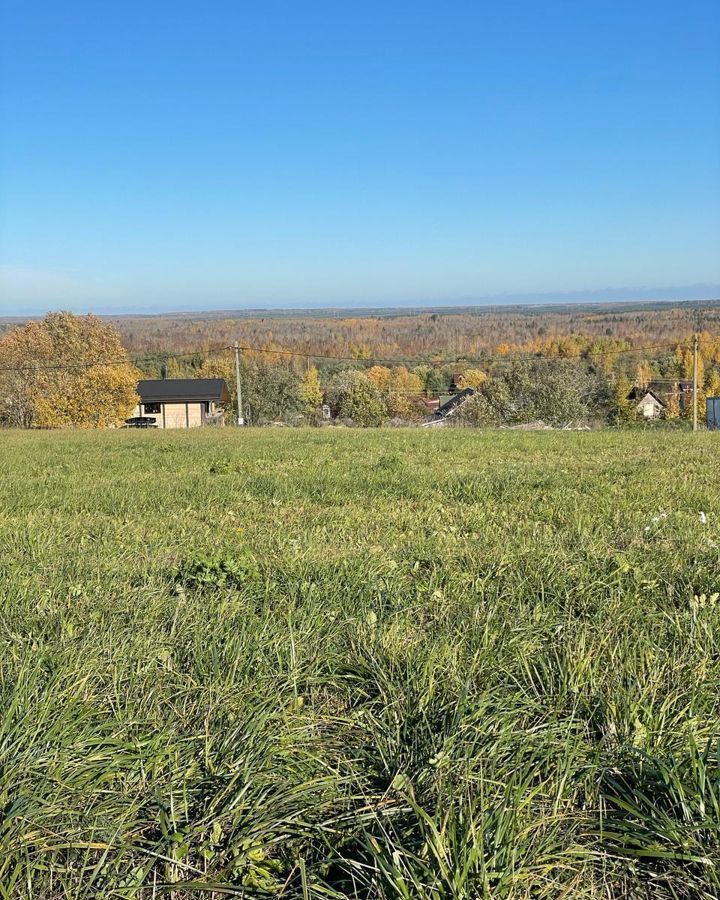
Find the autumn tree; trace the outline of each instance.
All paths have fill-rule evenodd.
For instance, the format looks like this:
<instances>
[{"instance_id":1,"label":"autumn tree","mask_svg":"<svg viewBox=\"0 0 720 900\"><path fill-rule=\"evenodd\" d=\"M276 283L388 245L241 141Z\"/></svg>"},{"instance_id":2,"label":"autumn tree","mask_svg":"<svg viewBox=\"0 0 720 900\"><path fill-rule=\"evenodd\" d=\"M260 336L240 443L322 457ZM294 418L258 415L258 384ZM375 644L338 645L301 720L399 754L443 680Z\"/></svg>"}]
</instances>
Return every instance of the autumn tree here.
<instances>
[{"instance_id":1,"label":"autumn tree","mask_svg":"<svg viewBox=\"0 0 720 900\"><path fill-rule=\"evenodd\" d=\"M41 322L31 322L4 335L0 341L0 414L2 423L22 427L72 427L93 428L117 425L130 414L138 400L135 390L139 374L129 361L116 329L95 316L77 316L67 312L49 313Z\"/></svg>"},{"instance_id":2,"label":"autumn tree","mask_svg":"<svg viewBox=\"0 0 720 900\"><path fill-rule=\"evenodd\" d=\"M415 372L411 372L406 366L399 366L391 368L378 365L370 368L367 373L368 379L376 386L391 417L412 420L418 420L426 413L426 409L417 403L424 390L423 378Z\"/></svg>"},{"instance_id":3,"label":"autumn tree","mask_svg":"<svg viewBox=\"0 0 720 900\"><path fill-rule=\"evenodd\" d=\"M233 411L233 415L237 415L237 395L235 371L233 358L228 354L224 355L214 354L207 357L197 371L197 377L204 378L220 378L225 381L230 398L229 409ZM226 422L229 420L226 411Z\"/></svg>"},{"instance_id":4,"label":"autumn tree","mask_svg":"<svg viewBox=\"0 0 720 900\"><path fill-rule=\"evenodd\" d=\"M389 392L401 393L407 395L417 395L422 393L423 389L423 384L422 380L417 374L410 371L404 366L397 366L391 370L391 374L389 388Z\"/></svg>"},{"instance_id":5,"label":"autumn tree","mask_svg":"<svg viewBox=\"0 0 720 900\"><path fill-rule=\"evenodd\" d=\"M488 377L486 373L480 369L476 368L471 368L464 371L461 376L460 383L462 389L470 388L475 389L479 387Z\"/></svg>"},{"instance_id":6,"label":"autumn tree","mask_svg":"<svg viewBox=\"0 0 720 900\"><path fill-rule=\"evenodd\" d=\"M720 396L720 370L713 368L708 373L705 380L704 390L706 397L716 397Z\"/></svg>"},{"instance_id":7,"label":"autumn tree","mask_svg":"<svg viewBox=\"0 0 720 900\"><path fill-rule=\"evenodd\" d=\"M675 419L679 417L681 412L678 392L673 388L668 393L665 399L665 404L664 417L667 419Z\"/></svg>"},{"instance_id":8,"label":"autumn tree","mask_svg":"<svg viewBox=\"0 0 720 900\"><path fill-rule=\"evenodd\" d=\"M374 365L367 372L367 376L381 393L387 392L389 388L392 372L390 368L382 365Z\"/></svg>"},{"instance_id":9,"label":"autumn tree","mask_svg":"<svg viewBox=\"0 0 720 900\"><path fill-rule=\"evenodd\" d=\"M317 368L313 365L308 368L302 380L301 395L302 401L306 415L311 416L315 414L322 403L323 397L323 393Z\"/></svg>"},{"instance_id":10,"label":"autumn tree","mask_svg":"<svg viewBox=\"0 0 720 900\"><path fill-rule=\"evenodd\" d=\"M166 361L163 368L163 372L164 378L171 379L178 379L188 377L188 376L178 360L170 356ZM211 376L202 376L206 378Z\"/></svg>"},{"instance_id":11,"label":"autumn tree","mask_svg":"<svg viewBox=\"0 0 720 900\"><path fill-rule=\"evenodd\" d=\"M635 412L633 406L632 401L628 399L632 386L628 377L621 371L615 379L612 389L612 395L611 414L612 418L616 423L620 424L632 421L635 417Z\"/></svg>"},{"instance_id":12,"label":"autumn tree","mask_svg":"<svg viewBox=\"0 0 720 900\"><path fill-rule=\"evenodd\" d=\"M641 360L637 365L635 371L635 382L637 386L644 390L648 388L653 378L653 373L651 364L646 360Z\"/></svg>"},{"instance_id":13,"label":"autumn tree","mask_svg":"<svg viewBox=\"0 0 720 900\"><path fill-rule=\"evenodd\" d=\"M684 379L689 380L693 378L694 364L694 352L692 346L684 345L678 345L675 352L676 366L679 376ZM698 353L698 382L701 386L704 380L704 361L703 352Z\"/></svg>"}]
</instances>

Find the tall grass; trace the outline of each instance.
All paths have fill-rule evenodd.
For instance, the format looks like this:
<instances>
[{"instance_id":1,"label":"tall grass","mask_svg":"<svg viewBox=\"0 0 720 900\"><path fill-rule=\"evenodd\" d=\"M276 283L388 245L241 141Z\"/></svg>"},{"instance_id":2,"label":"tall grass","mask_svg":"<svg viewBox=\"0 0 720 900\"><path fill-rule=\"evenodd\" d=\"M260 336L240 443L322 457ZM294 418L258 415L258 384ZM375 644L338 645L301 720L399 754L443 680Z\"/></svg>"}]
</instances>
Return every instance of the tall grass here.
<instances>
[{"instance_id":1,"label":"tall grass","mask_svg":"<svg viewBox=\"0 0 720 900\"><path fill-rule=\"evenodd\" d=\"M713 435L432 432L226 431L185 433L0 433L0 898L182 897L409 898L717 898L720 894L720 645L720 465Z\"/></svg>"}]
</instances>

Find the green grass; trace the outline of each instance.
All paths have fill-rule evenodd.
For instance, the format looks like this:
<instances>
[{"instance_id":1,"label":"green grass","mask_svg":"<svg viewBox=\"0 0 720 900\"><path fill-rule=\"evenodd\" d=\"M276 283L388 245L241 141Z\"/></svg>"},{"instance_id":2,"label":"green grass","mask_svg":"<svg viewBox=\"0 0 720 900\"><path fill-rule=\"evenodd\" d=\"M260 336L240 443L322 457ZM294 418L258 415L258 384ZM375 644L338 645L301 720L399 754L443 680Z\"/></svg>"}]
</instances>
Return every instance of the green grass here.
<instances>
[{"instance_id":1,"label":"green grass","mask_svg":"<svg viewBox=\"0 0 720 900\"><path fill-rule=\"evenodd\" d=\"M0 898L192 897L381 898L717 898L720 894L720 600L720 447L715 436L665 433L534 433L449 431L225 431L183 433L1 433L0 438Z\"/></svg>"}]
</instances>

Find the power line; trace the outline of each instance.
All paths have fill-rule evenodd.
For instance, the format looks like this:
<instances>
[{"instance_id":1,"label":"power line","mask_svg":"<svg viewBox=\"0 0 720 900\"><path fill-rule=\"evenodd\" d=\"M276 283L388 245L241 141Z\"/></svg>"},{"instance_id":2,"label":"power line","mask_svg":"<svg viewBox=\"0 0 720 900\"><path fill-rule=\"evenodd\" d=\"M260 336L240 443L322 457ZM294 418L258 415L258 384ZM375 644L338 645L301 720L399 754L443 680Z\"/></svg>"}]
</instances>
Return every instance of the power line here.
<instances>
[{"instance_id":1,"label":"power line","mask_svg":"<svg viewBox=\"0 0 720 900\"><path fill-rule=\"evenodd\" d=\"M431 354L419 355L412 357L386 357L378 356L360 357L313 353L290 350L280 350L240 345L242 351L300 357L308 359L322 359L364 363L376 362L409 363L417 362L445 364L458 363L467 361L488 362L507 360L554 361L563 361L574 362L581 358L588 358L583 356L575 357L564 357L559 355L545 356L531 353L523 354L497 354L493 356L489 353L483 353L473 356L460 353L452 359L433 359ZM587 348L583 353L593 355L603 355L627 353L636 353L677 347L692 341L686 339L648 347L613 349L595 349Z\"/></svg>"},{"instance_id":2,"label":"power line","mask_svg":"<svg viewBox=\"0 0 720 900\"><path fill-rule=\"evenodd\" d=\"M607 350L587 351L599 354L610 354L631 353L644 352L662 349L669 349L691 343L693 339L685 339L687 340L674 341L661 345L613 350Z\"/></svg>"},{"instance_id":3,"label":"power line","mask_svg":"<svg viewBox=\"0 0 720 900\"><path fill-rule=\"evenodd\" d=\"M211 355L233 349L230 347L203 349L178 354L150 351L143 354L133 354L134 358L115 359L87 361L49 365L29 365L0 367L0 372L42 372L47 371L78 370L97 367L108 367L137 364L141 360L148 360L159 357L165 360L186 358L201 355Z\"/></svg>"},{"instance_id":4,"label":"power line","mask_svg":"<svg viewBox=\"0 0 720 900\"><path fill-rule=\"evenodd\" d=\"M361 357L256 347L248 345L239 345L238 349L242 351L313 360L328 360L366 364L392 363L397 364L425 364L446 365L473 362L477 363L554 362L575 363L581 360L587 361L588 357L647 352L662 349L676 348L692 342L688 339L659 345L632 348L584 350L585 356L567 357L556 355L545 356L533 353L519 354L498 354L494 356L488 353L472 356L460 353L452 358L438 359L429 354L406 357L389 357L377 356ZM143 354L134 354L135 359L99 360L49 365L0 366L0 372L21 372L32 373L50 371L79 370L103 366L107 367L136 364L141 360L160 358L165 360L186 358L203 355L207 356L234 350L233 346L205 348L174 354L158 351L149 351Z\"/></svg>"}]
</instances>

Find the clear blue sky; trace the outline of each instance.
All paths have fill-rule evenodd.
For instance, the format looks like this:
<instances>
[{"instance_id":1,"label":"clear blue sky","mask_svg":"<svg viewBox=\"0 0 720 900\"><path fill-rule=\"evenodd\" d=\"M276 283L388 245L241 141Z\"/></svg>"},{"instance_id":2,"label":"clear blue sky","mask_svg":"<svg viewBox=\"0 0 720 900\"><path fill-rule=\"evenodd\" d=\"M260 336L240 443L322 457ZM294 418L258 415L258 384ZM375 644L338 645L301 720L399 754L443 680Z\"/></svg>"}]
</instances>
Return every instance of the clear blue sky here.
<instances>
[{"instance_id":1,"label":"clear blue sky","mask_svg":"<svg viewBox=\"0 0 720 900\"><path fill-rule=\"evenodd\" d=\"M466 302L493 295L630 296L647 286L666 296L720 293L720 6L716 0L590 0L503 2L243 2L3 0L0 43L2 78L0 102L0 313L24 313L59 306L83 310L213 308L266 305L403 304Z\"/></svg>"}]
</instances>

